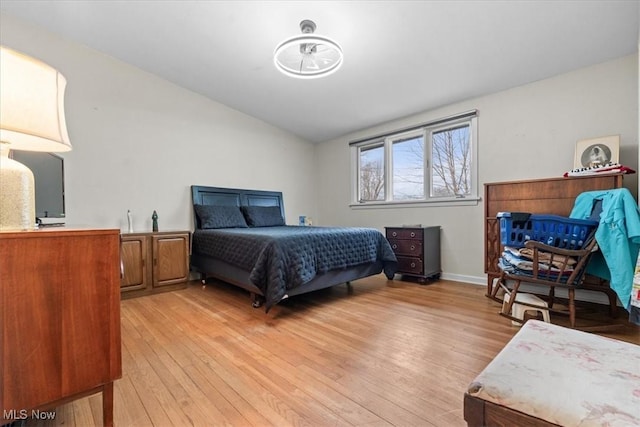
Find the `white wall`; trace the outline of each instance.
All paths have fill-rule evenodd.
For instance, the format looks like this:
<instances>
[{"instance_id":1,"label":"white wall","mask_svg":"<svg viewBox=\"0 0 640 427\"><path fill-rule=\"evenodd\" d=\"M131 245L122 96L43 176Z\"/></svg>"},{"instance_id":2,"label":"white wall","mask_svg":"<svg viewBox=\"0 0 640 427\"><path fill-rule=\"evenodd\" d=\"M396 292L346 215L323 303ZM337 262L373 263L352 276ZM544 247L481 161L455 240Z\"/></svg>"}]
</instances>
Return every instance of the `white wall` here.
<instances>
[{"instance_id":1,"label":"white wall","mask_svg":"<svg viewBox=\"0 0 640 427\"><path fill-rule=\"evenodd\" d=\"M552 78L381 125L314 146L300 138L95 51L63 39L7 15L0 15L1 43L41 59L62 71L68 80L66 110L73 151L65 154L68 224L126 228L126 210L132 209L136 231L151 230L151 211L158 210L160 229L191 229L190 188L191 184L275 190L283 190L289 223L297 223L297 215L308 215L321 225L359 225L379 228L406 223L442 225L442 258L444 277L484 284L482 201L477 206L386 208L353 211L349 206L349 141L473 109L479 109L479 183L559 176L572 167L576 140L611 134L621 134L621 163L638 169L638 57L634 55ZM625 185L637 194L637 175L627 176Z\"/></svg>"},{"instance_id":2,"label":"white wall","mask_svg":"<svg viewBox=\"0 0 640 427\"><path fill-rule=\"evenodd\" d=\"M541 81L420 114L341 137L316 146L316 153L318 164L318 222L324 224L356 225L376 227L382 230L385 226L420 223L426 225L440 225L442 229L442 259L443 277L479 283L485 283L483 256L484 233L483 201L476 206L383 208L369 209L353 209L349 207L350 156L348 141L420 123L473 109L478 109L479 179L481 185L490 182L561 176L573 167L574 150L576 141L587 138L617 134L621 134L620 162L634 169L638 169L638 59L636 54ZM637 195L637 175L625 176L625 186Z\"/></svg>"},{"instance_id":3,"label":"white wall","mask_svg":"<svg viewBox=\"0 0 640 427\"><path fill-rule=\"evenodd\" d=\"M315 197L309 189L314 189L314 145L298 137L170 83L148 73L78 44L66 40L5 14L0 16L0 39L3 44L40 59L61 71L67 79L65 106L68 127L73 150L62 154L65 160L67 224L127 229L126 214L128 208L133 212L134 231L150 231L152 210L158 211L160 230L191 229L190 184L283 191L288 223L297 223L298 214L315 215Z\"/></svg>"}]
</instances>

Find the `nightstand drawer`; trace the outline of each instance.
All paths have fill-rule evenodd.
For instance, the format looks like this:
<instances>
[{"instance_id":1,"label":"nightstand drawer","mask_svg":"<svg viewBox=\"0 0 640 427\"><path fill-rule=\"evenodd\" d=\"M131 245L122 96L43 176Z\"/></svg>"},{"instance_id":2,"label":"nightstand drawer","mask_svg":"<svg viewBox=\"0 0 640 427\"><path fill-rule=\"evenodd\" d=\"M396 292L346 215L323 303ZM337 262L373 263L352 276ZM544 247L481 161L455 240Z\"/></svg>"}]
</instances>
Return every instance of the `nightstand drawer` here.
<instances>
[{"instance_id":1,"label":"nightstand drawer","mask_svg":"<svg viewBox=\"0 0 640 427\"><path fill-rule=\"evenodd\" d=\"M423 264L422 260L418 258L398 256L398 271L403 273L421 275L423 272Z\"/></svg>"},{"instance_id":2,"label":"nightstand drawer","mask_svg":"<svg viewBox=\"0 0 640 427\"><path fill-rule=\"evenodd\" d=\"M400 240L392 238L388 238L389 242L394 252L398 255L407 255L417 257L422 257L423 252L423 248L422 241L416 240Z\"/></svg>"},{"instance_id":3,"label":"nightstand drawer","mask_svg":"<svg viewBox=\"0 0 640 427\"><path fill-rule=\"evenodd\" d=\"M396 239L413 239L422 241L423 237L423 229L419 228L386 228L386 237L389 239L395 238Z\"/></svg>"}]
</instances>

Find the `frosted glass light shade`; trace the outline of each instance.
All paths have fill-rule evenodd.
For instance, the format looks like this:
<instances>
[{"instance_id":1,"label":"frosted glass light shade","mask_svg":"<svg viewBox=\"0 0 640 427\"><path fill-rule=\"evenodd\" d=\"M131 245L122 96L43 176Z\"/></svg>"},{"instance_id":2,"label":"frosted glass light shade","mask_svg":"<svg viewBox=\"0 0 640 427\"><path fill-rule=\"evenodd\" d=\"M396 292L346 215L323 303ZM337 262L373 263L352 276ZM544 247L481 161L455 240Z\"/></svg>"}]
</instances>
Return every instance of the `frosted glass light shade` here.
<instances>
[{"instance_id":1,"label":"frosted glass light shade","mask_svg":"<svg viewBox=\"0 0 640 427\"><path fill-rule=\"evenodd\" d=\"M292 77L304 79L309 79L327 76L334 73L341 67L343 60L343 54L342 50L338 44L329 38L317 35L301 35L286 40L276 47L274 54L274 63L278 70Z\"/></svg>"},{"instance_id":2,"label":"frosted glass light shade","mask_svg":"<svg viewBox=\"0 0 640 427\"><path fill-rule=\"evenodd\" d=\"M64 111L64 94L67 81L57 70L42 62L6 47L0 46L0 120L0 141L8 143L10 149L51 152L62 152L72 150L67 130Z\"/></svg>"},{"instance_id":3,"label":"frosted glass light shade","mask_svg":"<svg viewBox=\"0 0 640 427\"><path fill-rule=\"evenodd\" d=\"M327 76L334 73L343 65L343 50L335 41L327 37L315 34L316 24L310 20L304 20L299 23L302 34L288 38L279 44L275 49L273 57L274 63L277 69L286 75L302 79L312 79Z\"/></svg>"}]
</instances>

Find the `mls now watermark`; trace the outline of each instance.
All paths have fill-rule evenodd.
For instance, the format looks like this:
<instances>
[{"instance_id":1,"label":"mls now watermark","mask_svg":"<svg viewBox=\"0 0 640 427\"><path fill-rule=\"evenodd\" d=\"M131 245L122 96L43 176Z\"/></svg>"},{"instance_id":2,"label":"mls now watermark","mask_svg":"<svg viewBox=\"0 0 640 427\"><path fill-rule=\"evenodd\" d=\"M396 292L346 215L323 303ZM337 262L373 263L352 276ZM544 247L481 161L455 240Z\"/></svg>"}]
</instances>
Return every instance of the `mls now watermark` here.
<instances>
[{"instance_id":1,"label":"mls now watermark","mask_svg":"<svg viewBox=\"0 0 640 427\"><path fill-rule=\"evenodd\" d=\"M23 409L12 409L8 410L4 409L3 412L3 419L8 420L23 420L29 418L39 420L54 420L56 417L56 411L29 410Z\"/></svg>"}]
</instances>

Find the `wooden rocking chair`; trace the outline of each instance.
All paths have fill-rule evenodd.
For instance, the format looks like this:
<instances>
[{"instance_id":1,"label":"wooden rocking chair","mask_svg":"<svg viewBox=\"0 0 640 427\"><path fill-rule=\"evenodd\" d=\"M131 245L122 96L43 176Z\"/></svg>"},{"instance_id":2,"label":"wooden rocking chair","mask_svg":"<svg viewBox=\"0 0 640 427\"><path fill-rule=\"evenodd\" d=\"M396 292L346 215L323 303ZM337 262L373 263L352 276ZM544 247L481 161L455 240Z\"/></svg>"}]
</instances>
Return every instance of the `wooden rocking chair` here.
<instances>
[{"instance_id":1,"label":"wooden rocking chair","mask_svg":"<svg viewBox=\"0 0 640 427\"><path fill-rule=\"evenodd\" d=\"M590 257L597 249L596 239L592 237L582 249L574 250L559 248L535 241L530 240L525 243L525 248L531 249L532 270L525 272L518 271L514 272L503 270L491 295L492 299L499 300L497 296L498 289L502 289L510 294L509 302L504 304L500 314L516 322L523 323L523 319L514 318L511 314L513 305L522 282L548 286L549 290L548 297L549 311L553 313L561 313L566 314L567 310L553 310L556 287L566 288L568 293L568 314L571 328L575 328L576 320L575 293L576 289L582 289L603 292L608 295L610 306L610 314L614 317L617 310L615 293L610 287L584 283L585 271ZM610 329L610 325L603 328L587 328L591 330ZM513 280L513 285L510 289L507 285L507 280ZM527 306L531 306L533 310L537 306L519 302L518 303ZM569 261L571 259L575 260L575 264Z\"/></svg>"}]
</instances>

